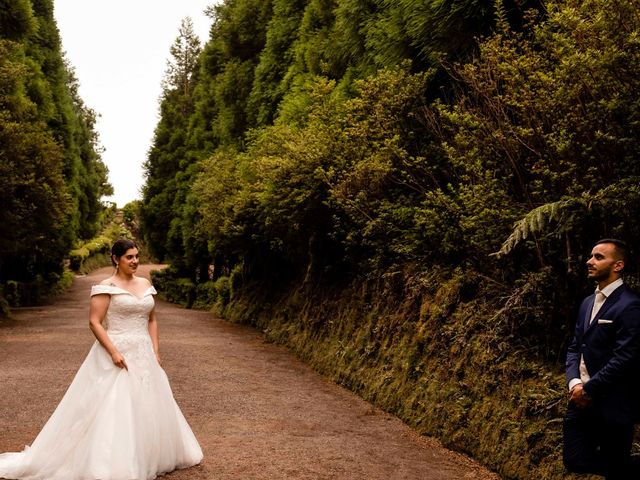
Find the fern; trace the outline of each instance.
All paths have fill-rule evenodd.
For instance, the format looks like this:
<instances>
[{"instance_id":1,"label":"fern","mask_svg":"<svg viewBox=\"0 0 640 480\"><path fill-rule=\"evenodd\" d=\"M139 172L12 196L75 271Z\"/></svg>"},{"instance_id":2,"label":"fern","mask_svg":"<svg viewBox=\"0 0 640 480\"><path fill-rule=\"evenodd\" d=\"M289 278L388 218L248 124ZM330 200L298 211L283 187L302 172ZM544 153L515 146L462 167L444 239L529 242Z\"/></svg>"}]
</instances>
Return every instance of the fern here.
<instances>
[{"instance_id":1,"label":"fern","mask_svg":"<svg viewBox=\"0 0 640 480\"><path fill-rule=\"evenodd\" d=\"M569 223L573 215L572 209L578 204L583 203L579 200L575 199L565 199L545 204L535 208L529 212L520 220L516 223L512 232L502 245L499 251L490 255L500 257L507 255L521 242L532 236L547 233L548 225L552 222L558 223L558 231L564 231Z\"/></svg>"},{"instance_id":2,"label":"fern","mask_svg":"<svg viewBox=\"0 0 640 480\"><path fill-rule=\"evenodd\" d=\"M564 199L542 205L533 209L515 224L512 232L502 245L499 251L490 256L502 257L509 254L519 244L528 238L540 235L554 233L558 234L568 232L574 222L576 216L581 209L586 214L595 207L617 210L640 204L640 177L630 177L608 186L593 194L584 193L581 197ZM555 230L550 230L549 226L552 222L556 223Z\"/></svg>"}]
</instances>

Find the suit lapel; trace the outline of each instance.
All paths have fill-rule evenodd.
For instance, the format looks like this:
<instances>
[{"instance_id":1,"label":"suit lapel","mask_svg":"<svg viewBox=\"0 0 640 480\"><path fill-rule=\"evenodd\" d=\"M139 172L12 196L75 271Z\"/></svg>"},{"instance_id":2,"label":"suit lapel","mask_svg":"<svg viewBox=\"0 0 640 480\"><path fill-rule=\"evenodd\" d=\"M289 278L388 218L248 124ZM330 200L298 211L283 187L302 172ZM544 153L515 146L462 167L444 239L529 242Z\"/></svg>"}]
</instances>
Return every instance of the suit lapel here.
<instances>
[{"instance_id":1,"label":"suit lapel","mask_svg":"<svg viewBox=\"0 0 640 480\"><path fill-rule=\"evenodd\" d=\"M588 304L586 309L584 313L584 317L585 333L592 325L592 323L590 323L591 314L595 300L595 294L592 294L589 298ZM594 321L595 323L595 318Z\"/></svg>"},{"instance_id":2,"label":"suit lapel","mask_svg":"<svg viewBox=\"0 0 640 480\"><path fill-rule=\"evenodd\" d=\"M586 322L588 326L587 329L588 330L594 327L598 323L598 319L603 318L607 311L617 302L623 291L625 285L621 285L621 286L615 289L607 298L599 310L591 323L589 324L591 313L595 299L595 295L593 295L589 303L591 307L588 309Z\"/></svg>"}]
</instances>

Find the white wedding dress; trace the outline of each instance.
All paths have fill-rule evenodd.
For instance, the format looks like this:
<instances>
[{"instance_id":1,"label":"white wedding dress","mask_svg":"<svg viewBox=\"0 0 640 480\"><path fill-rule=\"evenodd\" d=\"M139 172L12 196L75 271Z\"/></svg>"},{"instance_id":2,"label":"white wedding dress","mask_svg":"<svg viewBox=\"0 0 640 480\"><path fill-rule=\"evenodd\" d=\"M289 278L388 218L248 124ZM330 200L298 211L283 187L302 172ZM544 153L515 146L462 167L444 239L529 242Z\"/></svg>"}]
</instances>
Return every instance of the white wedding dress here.
<instances>
[{"instance_id":1,"label":"white wedding dress","mask_svg":"<svg viewBox=\"0 0 640 480\"><path fill-rule=\"evenodd\" d=\"M98 285L92 287L91 295L107 293L111 298L104 325L111 340L127 362L128 370L115 366L106 350L96 341L60 403L31 446L21 452L0 454L0 478L28 480L147 480L176 469L198 464L203 458L201 448L174 399L166 374L157 362L148 330L148 316L154 305L153 295L157 292L150 286L141 299L127 291L114 286Z\"/></svg>"}]
</instances>

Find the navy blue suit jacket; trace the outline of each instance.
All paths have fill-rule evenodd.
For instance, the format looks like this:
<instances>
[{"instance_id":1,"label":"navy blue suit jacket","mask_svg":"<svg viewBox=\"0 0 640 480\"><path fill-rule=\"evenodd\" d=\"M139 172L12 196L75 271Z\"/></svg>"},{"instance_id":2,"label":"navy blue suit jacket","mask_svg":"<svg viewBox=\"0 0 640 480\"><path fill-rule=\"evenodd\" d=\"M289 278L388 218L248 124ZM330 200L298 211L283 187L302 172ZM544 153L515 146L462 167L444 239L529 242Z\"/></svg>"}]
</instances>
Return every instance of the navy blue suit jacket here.
<instances>
[{"instance_id":1,"label":"navy blue suit jacket","mask_svg":"<svg viewBox=\"0 0 640 480\"><path fill-rule=\"evenodd\" d=\"M640 408L640 331L640 298L623 284L612 292L601 307L593 321L589 323L595 295L591 295L582 302L577 319L574 337L567 354L566 365L567 381L580 377L579 366L582 354L591 379L584 386L584 390L593 400L594 407L600 410L604 418L608 421L618 423L629 423L637 419Z\"/></svg>"}]
</instances>

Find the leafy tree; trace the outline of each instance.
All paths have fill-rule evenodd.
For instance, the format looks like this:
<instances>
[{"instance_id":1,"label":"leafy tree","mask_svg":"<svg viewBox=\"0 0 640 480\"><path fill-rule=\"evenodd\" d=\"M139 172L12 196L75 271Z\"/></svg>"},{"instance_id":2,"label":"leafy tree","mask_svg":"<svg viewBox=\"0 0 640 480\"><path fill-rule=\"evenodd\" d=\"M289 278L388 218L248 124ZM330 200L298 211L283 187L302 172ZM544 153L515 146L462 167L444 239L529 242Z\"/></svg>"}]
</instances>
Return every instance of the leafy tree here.
<instances>
[{"instance_id":1,"label":"leafy tree","mask_svg":"<svg viewBox=\"0 0 640 480\"><path fill-rule=\"evenodd\" d=\"M501 210L510 209L513 215L524 215L546 204L596 197L606 188L627 178L637 176L639 171L637 139L638 112L634 92L638 85L634 72L639 58L634 47L636 27L620 19L631 11L633 2L622 2L614 9L607 9L601 2L569 3L565 5L550 5L548 21L523 34L499 33L482 44L480 56L473 62L459 67L455 72L463 82L459 103L452 108L442 107L444 125L452 129L447 137L449 155L466 191L468 185L500 182L512 201L501 204ZM531 229L531 237L536 241L539 263L546 264L537 236L547 235L542 229ZM476 222L485 238L506 239L505 235ZM483 197L476 195L469 199L477 206ZM572 228L583 229L582 223L574 220Z\"/></svg>"},{"instance_id":2,"label":"leafy tree","mask_svg":"<svg viewBox=\"0 0 640 480\"><path fill-rule=\"evenodd\" d=\"M0 237L0 287L10 280L22 282L22 303L35 301L48 288L53 288L62 271L64 257L78 239L95 234L101 209L100 195L110 191L106 168L100 159L98 142L94 127L95 113L85 107L77 93L77 82L70 67L66 65L60 50L60 40L53 16L52 0L19 1L2 3L0 17L0 151L0 168L2 172L2 221L5 226Z\"/></svg>"},{"instance_id":3,"label":"leafy tree","mask_svg":"<svg viewBox=\"0 0 640 480\"><path fill-rule=\"evenodd\" d=\"M186 96L192 92L194 87L193 77L198 65L198 57L200 53L200 41L193 29L193 23L191 17L186 17L182 22L178 32L178 36L170 48L171 59L167 60L167 67L163 81L163 91L167 92L172 90L176 90ZM186 116L190 112L184 112Z\"/></svg>"},{"instance_id":4,"label":"leafy tree","mask_svg":"<svg viewBox=\"0 0 640 480\"><path fill-rule=\"evenodd\" d=\"M0 242L0 284L9 279L26 280L33 279L36 274L51 271L51 262L61 258L61 245L62 228L68 211L66 190L62 172L63 152L44 123L38 119L35 105L23 95L24 81L28 74L22 49L14 43L0 40L0 111L0 194L3 207L0 220L4 226ZM54 272L60 268L55 265Z\"/></svg>"},{"instance_id":5,"label":"leafy tree","mask_svg":"<svg viewBox=\"0 0 640 480\"><path fill-rule=\"evenodd\" d=\"M0 3L0 37L9 40L18 41L33 33L36 26L30 0L2 0Z\"/></svg>"},{"instance_id":6,"label":"leafy tree","mask_svg":"<svg viewBox=\"0 0 640 480\"><path fill-rule=\"evenodd\" d=\"M172 219L179 219L181 206L184 199L184 179L180 182L177 176L189 166L190 158L187 148L189 119L194 111L193 93L197 82L197 71L199 67L200 42L193 30L191 18L186 18L181 23L178 36L170 49L171 57L167 64L160 107L160 120L155 131L153 143L144 166L146 174L146 182L143 188L143 201L141 207L141 220L147 243L152 253L160 260L167 258L170 251L173 258L180 258L181 244L178 233L171 227Z\"/></svg>"},{"instance_id":7,"label":"leafy tree","mask_svg":"<svg viewBox=\"0 0 640 480\"><path fill-rule=\"evenodd\" d=\"M298 37L299 25L303 10L306 1L274 0L273 14L268 23L264 48L260 53L259 62L256 68L248 105L248 115L251 123L260 126L272 124L278 105L286 91L282 82L287 70L292 64L294 60L294 52L293 45Z\"/></svg>"},{"instance_id":8,"label":"leafy tree","mask_svg":"<svg viewBox=\"0 0 640 480\"><path fill-rule=\"evenodd\" d=\"M67 85L72 102L74 123L72 144L79 161L77 165L78 170L77 179L79 227L78 236L82 239L92 238L98 232L100 216L104 208L100 199L113 194L113 187L108 181L108 169L101 159L102 146L95 128L97 113L85 105L78 92L79 85L73 69L70 65L66 65L67 77Z\"/></svg>"},{"instance_id":9,"label":"leafy tree","mask_svg":"<svg viewBox=\"0 0 640 480\"><path fill-rule=\"evenodd\" d=\"M437 0L426 2L414 2L410 0L390 1L383 2L391 9L396 8L402 21L407 42L415 52L418 59L429 61L432 65L442 59L445 54L447 59L460 59L468 55L476 46L476 38L485 36L492 31L497 17L503 20L516 29L521 28L525 11L532 9L542 10L544 4L538 0L498 0L491 2L484 0Z\"/></svg>"},{"instance_id":10,"label":"leafy tree","mask_svg":"<svg viewBox=\"0 0 640 480\"><path fill-rule=\"evenodd\" d=\"M252 118L248 116L247 108L252 88L255 70L266 41L267 23L272 11L272 2L259 0L234 0L215 7L216 14L210 41L207 47L222 60L221 68L210 81L210 85L216 107L216 115L208 120L219 145L237 146L242 144L246 131L254 126Z\"/></svg>"}]
</instances>

